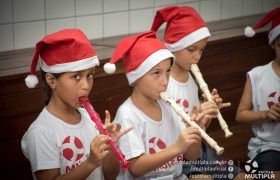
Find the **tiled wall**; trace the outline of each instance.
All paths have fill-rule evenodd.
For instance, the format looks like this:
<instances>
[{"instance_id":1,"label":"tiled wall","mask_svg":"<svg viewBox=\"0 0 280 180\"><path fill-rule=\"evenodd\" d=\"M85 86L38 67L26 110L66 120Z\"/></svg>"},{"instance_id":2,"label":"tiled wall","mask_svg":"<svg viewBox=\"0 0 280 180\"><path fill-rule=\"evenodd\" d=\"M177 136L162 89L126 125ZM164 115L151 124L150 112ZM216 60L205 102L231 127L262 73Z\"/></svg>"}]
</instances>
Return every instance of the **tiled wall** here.
<instances>
[{"instance_id":1,"label":"tiled wall","mask_svg":"<svg viewBox=\"0 0 280 180\"><path fill-rule=\"evenodd\" d=\"M51 33L64 28L79 28L83 30L90 39L95 39L139 32L148 30L151 24L156 11L163 7L171 5L185 5L194 7L200 13L206 22L223 20L233 18L263 13L280 6L280 0L0 0L0 52L20 49L34 47L35 43L47 34Z\"/></svg>"}]
</instances>

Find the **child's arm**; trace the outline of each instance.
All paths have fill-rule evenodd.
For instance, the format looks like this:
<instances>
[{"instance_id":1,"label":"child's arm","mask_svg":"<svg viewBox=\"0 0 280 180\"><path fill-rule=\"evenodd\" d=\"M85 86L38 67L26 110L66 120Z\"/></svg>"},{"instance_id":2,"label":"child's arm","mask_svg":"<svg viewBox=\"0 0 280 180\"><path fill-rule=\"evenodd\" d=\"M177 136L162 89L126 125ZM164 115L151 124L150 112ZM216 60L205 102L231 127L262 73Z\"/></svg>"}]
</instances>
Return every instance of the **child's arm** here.
<instances>
[{"instance_id":1,"label":"child's arm","mask_svg":"<svg viewBox=\"0 0 280 180\"><path fill-rule=\"evenodd\" d=\"M237 110L236 117L236 121L244 123L252 124L253 123L269 119L275 120L279 120L280 118L280 108L279 104L276 104L272 106L269 110L265 111L254 112L250 109L252 109L252 87L251 83L250 78L247 78L243 93L243 94L241 98L239 106Z\"/></svg>"},{"instance_id":2,"label":"child's arm","mask_svg":"<svg viewBox=\"0 0 280 180\"><path fill-rule=\"evenodd\" d=\"M191 151L195 150L191 147L194 146L200 146L201 141L200 132L195 128L190 128L189 126L189 128L182 130L175 144L169 147L158 153L146 155L142 155L133 159L130 160L131 164L131 165L129 169L132 175L136 177L141 176L149 172L154 170L164 164L168 162L177 156L181 154L189 153L190 151L190 155L191 155L195 154ZM199 149L198 152L199 154Z\"/></svg>"}]
</instances>

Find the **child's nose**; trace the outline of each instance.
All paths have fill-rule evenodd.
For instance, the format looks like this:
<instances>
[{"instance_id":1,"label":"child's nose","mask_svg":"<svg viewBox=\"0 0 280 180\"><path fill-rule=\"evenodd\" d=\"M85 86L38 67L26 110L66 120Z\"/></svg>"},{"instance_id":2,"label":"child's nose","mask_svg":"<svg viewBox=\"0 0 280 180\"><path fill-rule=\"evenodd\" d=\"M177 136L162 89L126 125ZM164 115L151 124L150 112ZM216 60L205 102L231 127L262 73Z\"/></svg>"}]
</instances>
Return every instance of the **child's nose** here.
<instances>
[{"instance_id":1,"label":"child's nose","mask_svg":"<svg viewBox=\"0 0 280 180\"><path fill-rule=\"evenodd\" d=\"M90 88L90 83L87 79L83 79L82 82L82 89L85 90L89 90Z\"/></svg>"}]
</instances>

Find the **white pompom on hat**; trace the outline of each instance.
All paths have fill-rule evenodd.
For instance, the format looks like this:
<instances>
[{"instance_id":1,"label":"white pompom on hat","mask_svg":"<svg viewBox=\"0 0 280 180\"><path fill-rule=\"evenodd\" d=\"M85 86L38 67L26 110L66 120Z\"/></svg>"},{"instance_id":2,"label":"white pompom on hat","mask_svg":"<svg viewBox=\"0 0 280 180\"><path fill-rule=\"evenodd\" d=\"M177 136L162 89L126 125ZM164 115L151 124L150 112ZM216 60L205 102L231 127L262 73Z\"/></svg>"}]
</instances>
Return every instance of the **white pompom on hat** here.
<instances>
[{"instance_id":1,"label":"white pompom on hat","mask_svg":"<svg viewBox=\"0 0 280 180\"><path fill-rule=\"evenodd\" d=\"M29 75L25 78L25 82L28 88L35 88L38 83L38 79L35 73L37 64L40 59L40 68L45 72L54 73L59 73L79 71L94 67L99 65L99 61L97 57L96 53L93 47L88 39L82 31L78 29L66 29L50 34L46 36L40 41L36 45L36 50L33 58Z\"/></svg>"},{"instance_id":2,"label":"white pompom on hat","mask_svg":"<svg viewBox=\"0 0 280 180\"><path fill-rule=\"evenodd\" d=\"M270 27L268 36L269 40L269 44L270 44L277 38L280 33L280 7L279 7L275 9L274 9L266 14L262 19L253 26L252 27L248 26L244 29L244 35L247 37L252 37L256 34L255 33L256 30L261 28L268 24L270 22L272 22L271 29Z\"/></svg>"},{"instance_id":3,"label":"white pompom on hat","mask_svg":"<svg viewBox=\"0 0 280 180\"><path fill-rule=\"evenodd\" d=\"M156 32L163 23L167 22L164 34L164 39L166 47L172 52L181 50L205 38L210 37L210 33L208 29L206 24L202 18L196 11L194 8L186 6L172 6L164 8L157 11L157 12L152 25L151 30L152 31Z\"/></svg>"},{"instance_id":4,"label":"white pompom on hat","mask_svg":"<svg viewBox=\"0 0 280 180\"><path fill-rule=\"evenodd\" d=\"M174 56L161 42L156 36L155 32L149 31L151 32L145 32L138 35L130 36L123 39L117 46L109 62L105 64L103 68L105 72L110 74L115 72L116 68L115 64L121 59L124 64L124 68L129 85L130 85L145 74L156 65L162 61L169 58L175 60Z\"/></svg>"}]
</instances>

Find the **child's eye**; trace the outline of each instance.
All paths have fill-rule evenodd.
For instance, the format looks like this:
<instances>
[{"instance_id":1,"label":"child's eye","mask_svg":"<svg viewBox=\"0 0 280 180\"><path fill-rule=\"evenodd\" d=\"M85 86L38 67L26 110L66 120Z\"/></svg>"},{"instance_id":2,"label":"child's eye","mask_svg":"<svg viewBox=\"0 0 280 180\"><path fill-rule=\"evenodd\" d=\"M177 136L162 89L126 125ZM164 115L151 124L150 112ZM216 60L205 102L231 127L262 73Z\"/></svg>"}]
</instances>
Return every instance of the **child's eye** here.
<instances>
[{"instance_id":1,"label":"child's eye","mask_svg":"<svg viewBox=\"0 0 280 180\"><path fill-rule=\"evenodd\" d=\"M191 47L189 47L186 49L190 52L194 52L195 49Z\"/></svg>"},{"instance_id":2,"label":"child's eye","mask_svg":"<svg viewBox=\"0 0 280 180\"><path fill-rule=\"evenodd\" d=\"M89 73L88 76L89 79L93 79L94 77L94 73Z\"/></svg>"},{"instance_id":3,"label":"child's eye","mask_svg":"<svg viewBox=\"0 0 280 180\"><path fill-rule=\"evenodd\" d=\"M81 79L80 75L78 74L74 74L73 77L73 79L77 80L77 81Z\"/></svg>"}]
</instances>

